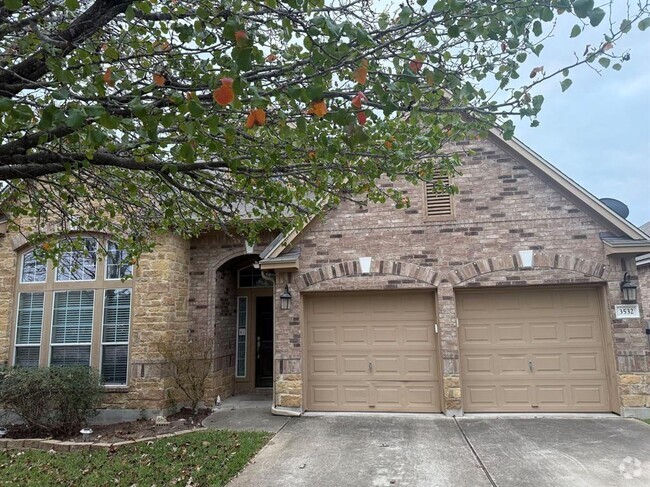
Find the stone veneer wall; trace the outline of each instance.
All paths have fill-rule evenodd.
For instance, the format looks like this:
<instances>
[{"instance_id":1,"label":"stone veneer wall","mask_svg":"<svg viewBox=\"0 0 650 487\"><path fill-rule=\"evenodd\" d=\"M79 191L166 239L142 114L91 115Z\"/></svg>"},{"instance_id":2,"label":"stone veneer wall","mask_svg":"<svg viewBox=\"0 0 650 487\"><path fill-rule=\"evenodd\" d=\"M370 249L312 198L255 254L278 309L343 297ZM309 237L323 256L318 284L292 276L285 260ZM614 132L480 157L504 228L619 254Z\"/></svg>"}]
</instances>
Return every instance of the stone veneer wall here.
<instances>
[{"instance_id":1,"label":"stone veneer wall","mask_svg":"<svg viewBox=\"0 0 650 487\"><path fill-rule=\"evenodd\" d=\"M5 232L5 226L0 222L0 364L4 365L8 364L10 349L11 322L13 324L14 292L16 277L17 255L13 248L10 237Z\"/></svg>"},{"instance_id":2,"label":"stone veneer wall","mask_svg":"<svg viewBox=\"0 0 650 487\"><path fill-rule=\"evenodd\" d=\"M454 289L461 287L596 284L604 287L609 315L607 321L614 348L620 403L625 408L648 407L649 391L640 384L648 384L650 352L642 320L614 319L614 305L621 302L619 285L624 269L634 268L633 259L607 258L599 232L610 231L523 164L503 146L491 139L460 143L458 149L466 151L461 175L454 180L461 192L453 198L455 216L446 220L427 218L424 212L424 192L422 187L405 186L412 203L409 209L399 210L389 203L361 207L345 202L310 224L293 245L301 249L300 272L278 275L276 293L288 282L293 296L291 311L276 311L276 405L302 408L301 292L334 290L436 288L443 364L444 404L446 411L454 412L462 408ZM535 254L535 268L522 270L518 255L519 250L532 250ZM358 267L358 257L373 257L371 274L362 276ZM400 182L385 182L384 187L398 187ZM630 409L625 413L642 414L648 412Z\"/></svg>"}]
</instances>

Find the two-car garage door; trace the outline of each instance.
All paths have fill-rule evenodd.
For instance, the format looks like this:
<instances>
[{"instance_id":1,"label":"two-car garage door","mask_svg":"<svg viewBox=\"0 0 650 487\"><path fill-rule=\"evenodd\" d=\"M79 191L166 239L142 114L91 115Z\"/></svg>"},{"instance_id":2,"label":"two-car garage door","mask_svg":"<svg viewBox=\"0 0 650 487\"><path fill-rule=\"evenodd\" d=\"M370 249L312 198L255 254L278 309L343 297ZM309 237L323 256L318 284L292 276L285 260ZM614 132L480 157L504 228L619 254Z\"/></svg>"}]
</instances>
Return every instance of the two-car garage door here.
<instances>
[{"instance_id":1,"label":"two-car garage door","mask_svg":"<svg viewBox=\"0 0 650 487\"><path fill-rule=\"evenodd\" d=\"M305 298L304 315L307 323L306 340L307 409L322 411L387 411L440 412L440 390L437 343L434 328L435 304L433 291L425 291L358 293L334 293L310 295Z\"/></svg>"},{"instance_id":2,"label":"two-car garage door","mask_svg":"<svg viewBox=\"0 0 650 487\"><path fill-rule=\"evenodd\" d=\"M513 411L583 412L611 411L609 397L603 329L597 288L532 288L525 290L458 292L456 299L459 322L462 391L464 410L468 412Z\"/></svg>"}]
</instances>

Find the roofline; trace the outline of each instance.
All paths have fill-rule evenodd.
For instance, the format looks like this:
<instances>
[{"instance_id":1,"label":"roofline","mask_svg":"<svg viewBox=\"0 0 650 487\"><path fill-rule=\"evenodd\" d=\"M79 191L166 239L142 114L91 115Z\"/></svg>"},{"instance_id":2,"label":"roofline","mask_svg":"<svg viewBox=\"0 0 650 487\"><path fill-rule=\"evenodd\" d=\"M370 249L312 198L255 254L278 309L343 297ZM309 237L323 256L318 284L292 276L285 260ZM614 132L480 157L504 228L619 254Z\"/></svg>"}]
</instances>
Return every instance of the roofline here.
<instances>
[{"instance_id":1,"label":"roofline","mask_svg":"<svg viewBox=\"0 0 650 487\"><path fill-rule=\"evenodd\" d=\"M622 243L613 244L609 242L604 242L605 246L605 254L608 256L612 255L629 254L634 254L638 255L647 254L650 250L650 241L629 241L624 244Z\"/></svg>"},{"instance_id":2,"label":"roofline","mask_svg":"<svg viewBox=\"0 0 650 487\"><path fill-rule=\"evenodd\" d=\"M643 266L650 265L650 254L645 254L640 256L636 257L636 264L637 268Z\"/></svg>"},{"instance_id":3,"label":"roofline","mask_svg":"<svg viewBox=\"0 0 650 487\"><path fill-rule=\"evenodd\" d=\"M563 189L591 208L601 217L614 227L622 232L627 236L633 239L638 239L647 240L648 236L631 223L617 214L589 192L555 167L549 162L518 139L505 140L502 136L500 129L492 128L490 132L498 141L525 158L528 161L537 169L557 184Z\"/></svg>"}]
</instances>

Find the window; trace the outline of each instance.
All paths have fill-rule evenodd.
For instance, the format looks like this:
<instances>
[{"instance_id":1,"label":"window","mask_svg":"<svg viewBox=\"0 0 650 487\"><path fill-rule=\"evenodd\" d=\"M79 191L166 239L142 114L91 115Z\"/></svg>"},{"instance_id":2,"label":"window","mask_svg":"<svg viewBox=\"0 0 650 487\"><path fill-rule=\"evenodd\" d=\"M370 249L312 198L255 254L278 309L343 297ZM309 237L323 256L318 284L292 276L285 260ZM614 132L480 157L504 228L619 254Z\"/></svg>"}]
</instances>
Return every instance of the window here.
<instances>
[{"instance_id":1,"label":"window","mask_svg":"<svg viewBox=\"0 0 650 487\"><path fill-rule=\"evenodd\" d=\"M23 255L23 259L21 277L21 282L25 283L40 282L44 282L46 279L46 265L37 261L32 250Z\"/></svg>"},{"instance_id":2,"label":"window","mask_svg":"<svg viewBox=\"0 0 650 487\"><path fill-rule=\"evenodd\" d=\"M106 279L124 279L131 276L132 272L132 265L127 260L127 252L119 249L116 243L109 241L107 246L106 267Z\"/></svg>"},{"instance_id":3,"label":"window","mask_svg":"<svg viewBox=\"0 0 650 487\"><path fill-rule=\"evenodd\" d=\"M100 371L104 384L112 386L123 386L128 383L129 345L132 299L132 280L133 266L126 262L126 253L113 242L83 237L83 250L67 252L62 256L57 267L50 262L42 265L36 261L31 250L22 255L16 303L16 325L13 343L13 364L23 367L77 365L90 366ZM101 245L106 250L105 263L100 261L105 257L97 252Z\"/></svg>"},{"instance_id":4,"label":"window","mask_svg":"<svg viewBox=\"0 0 650 487\"><path fill-rule=\"evenodd\" d=\"M90 290L74 291L55 292L54 297L51 344L52 342L51 365L90 365L90 356L92 337L94 301L94 291Z\"/></svg>"},{"instance_id":5,"label":"window","mask_svg":"<svg viewBox=\"0 0 650 487\"><path fill-rule=\"evenodd\" d=\"M95 280L97 267L96 263L97 259L97 241L93 238L82 238L84 249L65 252L61 256L57 270L56 281L80 281Z\"/></svg>"},{"instance_id":6,"label":"window","mask_svg":"<svg viewBox=\"0 0 650 487\"><path fill-rule=\"evenodd\" d=\"M260 269L255 269L252 265L238 270L238 287L243 288L273 287L273 281L265 277Z\"/></svg>"},{"instance_id":7,"label":"window","mask_svg":"<svg viewBox=\"0 0 650 487\"><path fill-rule=\"evenodd\" d=\"M246 349L247 327L247 297L238 297L237 302L237 328L236 351L236 377L241 378L246 377Z\"/></svg>"},{"instance_id":8,"label":"window","mask_svg":"<svg viewBox=\"0 0 650 487\"><path fill-rule=\"evenodd\" d=\"M451 185L450 175L445 174L437 174L432 180L425 183L425 199L426 213L427 217L439 217L452 216L452 195L443 189Z\"/></svg>"},{"instance_id":9,"label":"window","mask_svg":"<svg viewBox=\"0 0 650 487\"><path fill-rule=\"evenodd\" d=\"M105 291L102 330L102 355L101 374L105 383L111 385L121 385L126 384L128 363L128 348L131 308L131 289L110 289Z\"/></svg>"},{"instance_id":10,"label":"window","mask_svg":"<svg viewBox=\"0 0 650 487\"><path fill-rule=\"evenodd\" d=\"M39 366L40 345L43 320L44 302L44 292L36 292L34 293L20 293L18 300L18 307L16 333L16 351L14 359L14 364L18 366L27 367L35 367Z\"/></svg>"}]
</instances>

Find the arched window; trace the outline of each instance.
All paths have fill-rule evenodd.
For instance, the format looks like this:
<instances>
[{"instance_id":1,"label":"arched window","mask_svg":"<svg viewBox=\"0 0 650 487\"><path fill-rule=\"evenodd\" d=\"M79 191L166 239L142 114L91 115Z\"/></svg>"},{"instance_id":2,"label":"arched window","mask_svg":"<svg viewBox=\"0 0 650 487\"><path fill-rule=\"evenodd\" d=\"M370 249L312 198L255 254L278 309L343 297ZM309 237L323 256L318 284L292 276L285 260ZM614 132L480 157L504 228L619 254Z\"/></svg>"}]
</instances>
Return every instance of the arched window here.
<instances>
[{"instance_id":1,"label":"arched window","mask_svg":"<svg viewBox=\"0 0 650 487\"><path fill-rule=\"evenodd\" d=\"M106 385L124 386L128 381L128 355L132 302L132 264L126 260L126 253L110 240L99 240L93 237L83 237L81 249L68 251L62 254L56 267L50 262L43 264L36 260L32 250L25 251L21 256L16 301L16 325L14 334L12 363L17 366L30 367L53 365L86 365L99 369ZM105 258L100 258L99 245L105 246Z\"/></svg>"}]
</instances>

